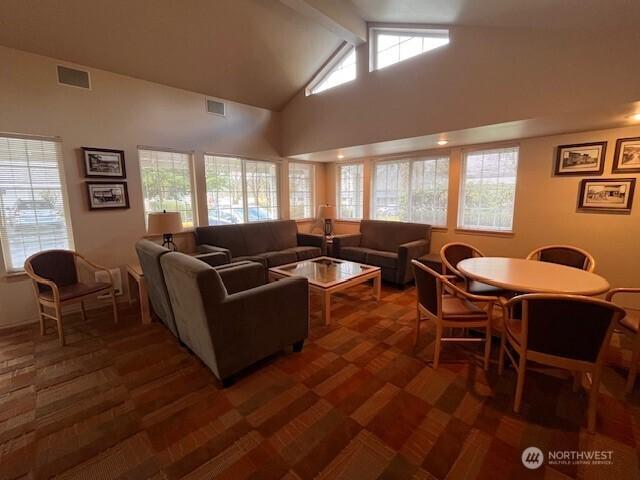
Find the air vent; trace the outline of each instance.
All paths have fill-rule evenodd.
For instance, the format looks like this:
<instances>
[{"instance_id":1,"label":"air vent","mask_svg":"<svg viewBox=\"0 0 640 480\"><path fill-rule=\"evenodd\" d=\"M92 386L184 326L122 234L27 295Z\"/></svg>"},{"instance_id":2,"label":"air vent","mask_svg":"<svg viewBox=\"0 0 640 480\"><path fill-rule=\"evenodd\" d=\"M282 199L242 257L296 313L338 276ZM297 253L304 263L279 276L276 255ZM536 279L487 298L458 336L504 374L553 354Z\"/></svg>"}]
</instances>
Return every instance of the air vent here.
<instances>
[{"instance_id":1,"label":"air vent","mask_svg":"<svg viewBox=\"0 0 640 480\"><path fill-rule=\"evenodd\" d=\"M61 84L80 88L91 89L89 72L59 65L57 66L58 82Z\"/></svg>"},{"instance_id":2,"label":"air vent","mask_svg":"<svg viewBox=\"0 0 640 480\"><path fill-rule=\"evenodd\" d=\"M210 99L206 99L206 108L207 112L213 114L222 116L226 116L226 107L225 103L218 101Z\"/></svg>"}]
</instances>

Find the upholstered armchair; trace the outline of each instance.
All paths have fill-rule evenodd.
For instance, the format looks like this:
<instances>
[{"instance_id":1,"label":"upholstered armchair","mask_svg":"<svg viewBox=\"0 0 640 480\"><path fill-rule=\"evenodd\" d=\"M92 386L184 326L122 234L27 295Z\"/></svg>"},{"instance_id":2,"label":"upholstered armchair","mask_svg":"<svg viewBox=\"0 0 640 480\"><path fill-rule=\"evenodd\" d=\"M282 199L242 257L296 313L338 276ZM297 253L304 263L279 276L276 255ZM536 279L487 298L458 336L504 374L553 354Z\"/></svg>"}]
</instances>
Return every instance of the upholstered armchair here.
<instances>
[{"instance_id":1,"label":"upholstered armchair","mask_svg":"<svg viewBox=\"0 0 640 480\"><path fill-rule=\"evenodd\" d=\"M181 341L204 362L225 387L232 384L234 375L248 366L291 345L295 351L300 351L309 329L308 280L301 277L286 278L273 283L255 286L253 282L246 283L247 288L233 293L229 292L218 270L196 259L173 251L164 255L160 259L175 319L176 328ZM254 268L254 262L240 269Z\"/></svg>"},{"instance_id":2,"label":"upholstered armchair","mask_svg":"<svg viewBox=\"0 0 640 480\"><path fill-rule=\"evenodd\" d=\"M34 293L38 304L41 336L45 334L45 319L50 319L56 321L60 345L65 346L62 309L66 305L80 302L82 319L86 321L85 300L100 294L109 293L112 302L114 321L118 322L118 314L113 281L111 273L107 268L96 265L77 252L65 250L46 250L33 255L26 260L24 266L25 271L32 281ZM78 269L81 264L91 272L104 271L110 282L81 282ZM53 309L53 314L47 313L44 308Z\"/></svg>"}]
</instances>

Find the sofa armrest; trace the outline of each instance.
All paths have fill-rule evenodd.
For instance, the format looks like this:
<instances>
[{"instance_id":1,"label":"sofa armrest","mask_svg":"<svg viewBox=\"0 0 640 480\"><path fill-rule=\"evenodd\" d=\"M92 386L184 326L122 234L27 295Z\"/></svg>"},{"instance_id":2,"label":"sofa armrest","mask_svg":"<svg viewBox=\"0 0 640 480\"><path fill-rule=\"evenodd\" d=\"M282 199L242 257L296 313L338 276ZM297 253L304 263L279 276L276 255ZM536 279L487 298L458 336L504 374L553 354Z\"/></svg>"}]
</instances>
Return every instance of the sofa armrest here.
<instances>
[{"instance_id":1,"label":"sofa armrest","mask_svg":"<svg viewBox=\"0 0 640 480\"><path fill-rule=\"evenodd\" d=\"M297 233L297 244L300 246L308 246L317 247L321 249L322 255L326 255L326 238L324 235L307 233Z\"/></svg>"},{"instance_id":2,"label":"sofa armrest","mask_svg":"<svg viewBox=\"0 0 640 480\"><path fill-rule=\"evenodd\" d=\"M265 284L266 275L264 266L262 264L250 261L241 261L219 266L215 268L219 274L229 295L239 292L252 289Z\"/></svg>"},{"instance_id":3,"label":"sofa armrest","mask_svg":"<svg viewBox=\"0 0 640 480\"><path fill-rule=\"evenodd\" d=\"M196 258L204 262L213 267L214 267L230 263L229 262L229 258L227 254L223 252L212 252L208 253L201 253L193 256Z\"/></svg>"},{"instance_id":4,"label":"sofa armrest","mask_svg":"<svg viewBox=\"0 0 640 480\"><path fill-rule=\"evenodd\" d=\"M411 266L411 260L422 256L428 252L429 247L429 243L426 239L422 239L403 244L398 247L398 279L399 283L404 284L410 281L413 277L413 270Z\"/></svg>"},{"instance_id":5,"label":"sofa armrest","mask_svg":"<svg viewBox=\"0 0 640 480\"><path fill-rule=\"evenodd\" d=\"M333 256L340 258L340 252L341 248L346 247L356 247L360 246L362 235L359 233L355 234L349 234L337 235L333 237Z\"/></svg>"},{"instance_id":6,"label":"sofa armrest","mask_svg":"<svg viewBox=\"0 0 640 480\"><path fill-rule=\"evenodd\" d=\"M230 263L232 259L231 251L225 248L219 247L214 246L206 244L201 244L197 246L197 254L214 253L224 253L228 259L228 263Z\"/></svg>"}]
</instances>

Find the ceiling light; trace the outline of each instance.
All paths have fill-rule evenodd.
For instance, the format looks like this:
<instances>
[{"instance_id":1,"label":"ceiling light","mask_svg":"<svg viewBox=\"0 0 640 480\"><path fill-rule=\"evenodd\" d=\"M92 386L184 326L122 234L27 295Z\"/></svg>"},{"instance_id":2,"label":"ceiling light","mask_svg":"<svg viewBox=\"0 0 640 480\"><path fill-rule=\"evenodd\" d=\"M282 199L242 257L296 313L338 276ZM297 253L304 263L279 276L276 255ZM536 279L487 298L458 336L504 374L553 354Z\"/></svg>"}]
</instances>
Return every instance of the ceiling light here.
<instances>
[{"instance_id":1,"label":"ceiling light","mask_svg":"<svg viewBox=\"0 0 640 480\"><path fill-rule=\"evenodd\" d=\"M637 113L633 115L632 114L631 118L633 121L637 121L640 122L640 113Z\"/></svg>"},{"instance_id":2,"label":"ceiling light","mask_svg":"<svg viewBox=\"0 0 640 480\"><path fill-rule=\"evenodd\" d=\"M438 145L443 146L449 143L448 142L447 140L439 140L437 143Z\"/></svg>"},{"instance_id":3,"label":"ceiling light","mask_svg":"<svg viewBox=\"0 0 640 480\"><path fill-rule=\"evenodd\" d=\"M343 159L344 157L344 155L342 154L338 154L337 157L339 159Z\"/></svg>"}]
</instances>

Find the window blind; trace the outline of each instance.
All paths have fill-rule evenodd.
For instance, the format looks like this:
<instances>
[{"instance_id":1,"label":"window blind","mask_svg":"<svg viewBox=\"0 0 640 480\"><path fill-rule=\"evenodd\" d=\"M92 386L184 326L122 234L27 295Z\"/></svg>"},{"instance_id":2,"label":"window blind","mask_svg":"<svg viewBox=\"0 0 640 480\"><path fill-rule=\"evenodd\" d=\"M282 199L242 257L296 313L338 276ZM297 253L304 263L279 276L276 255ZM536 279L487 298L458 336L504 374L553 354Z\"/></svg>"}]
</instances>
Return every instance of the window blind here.
<instances>
[{"instance_id":1,"label":"window blind","mask_svg":"<svg viewBox=\"0 0 640 480\"><path fill-rule=\"evenodd\" d=\"M338 218L346 220L360 220L363 216L363 185L364 181L363 174L364 169L362 163L356 164L339 165L337 197L338 212Z\"/></svg>"},{"instance_id":2,"label":"window blind","mask_svg":"<svg viewBox=\"0 0 640 480\"><path fill-rule=\"evenodd\" d=\"M307 219L314 218L314 165L301 163L289 162L289 189L290 211L290 218L295 219Z\"/></svg>"},{"instance_id":3,"label":"window blind","mask_svg":"<svg viewBox=\"0 0 640 480\"><path fill-rule=\"evenodd\" d=\"M72 249L72 238L63 189L62 174L62 156L60 143L52 140L35 139L0 136L0 237L5 268L7 272L17 272L23 270L24 261L33 254L46 249Z\"/></svg>"}]
</instances>

